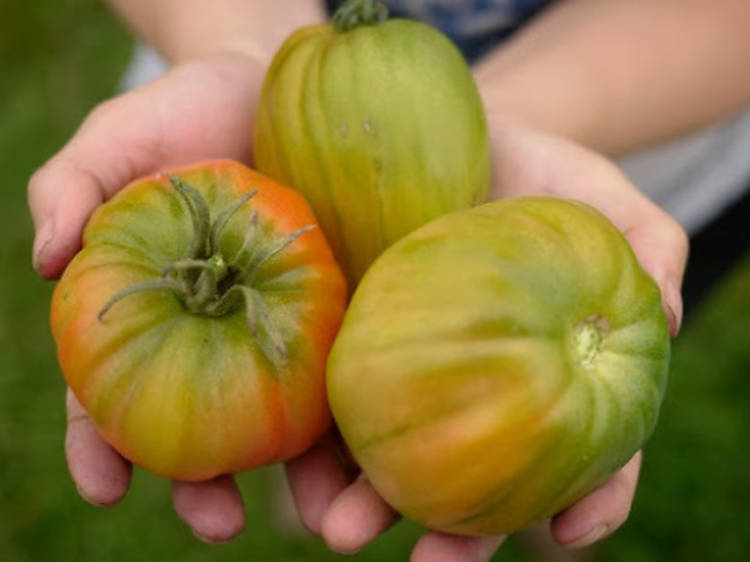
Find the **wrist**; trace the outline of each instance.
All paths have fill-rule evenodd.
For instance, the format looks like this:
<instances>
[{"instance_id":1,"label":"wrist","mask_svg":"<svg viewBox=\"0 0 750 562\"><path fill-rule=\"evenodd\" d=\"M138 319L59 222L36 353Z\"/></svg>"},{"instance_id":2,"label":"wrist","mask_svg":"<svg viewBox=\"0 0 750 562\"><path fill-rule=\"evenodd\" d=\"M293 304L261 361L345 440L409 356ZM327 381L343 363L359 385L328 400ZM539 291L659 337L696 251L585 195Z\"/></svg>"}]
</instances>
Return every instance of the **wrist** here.
<instances>
[{"instance_id":1,"label":"wrist","mask_svg":"<svg viewBox=\"0 0 750 562\"><path fill-rule=\"evenodd\" d=\"M172 65L184 64L196 60L203 60L218 57L237 57L251 64L265 68L269 65L273 55L250 38L241 36L231 37L209 38L199 41L190 41L179 38L174 38L156 47L165 56Z\"/></svg>"},{"instance_id":2,"label":"wrist","mask_svg":"<svg viewBox=\"0 0 750 562\"><path fill-rule=\"evenodd\" d=\"M567 87L568 80L555 78L555 68L544 69L533 66L519 65L505 68L477 67L475 74L480 94L482 98L490 132L505 128L510 124L524 124L536 129L559 136L598 150L606 150L596 139L595 125L597 121L595 100L586 98L582 89L577 87Z\"/></svg>"},{"instance_id":3,"label":"wrist","mask_svg":"<svg viewBox=\"0 0 750 562\"><path fill-rule=\"evenodd\" d=\"M219 0L209 3L204 3L197 0L163 0L156 2L155 22L159 22L144 33L146 40L150 42L171 62L175 64L220 53L237 53L268 67L276 52L288 35L301 26L322 22L325 18L322 2L315 0L295 1L292 9L288 3L281 0L272 3L247 0Z\"/></svg>"}]
</instances>

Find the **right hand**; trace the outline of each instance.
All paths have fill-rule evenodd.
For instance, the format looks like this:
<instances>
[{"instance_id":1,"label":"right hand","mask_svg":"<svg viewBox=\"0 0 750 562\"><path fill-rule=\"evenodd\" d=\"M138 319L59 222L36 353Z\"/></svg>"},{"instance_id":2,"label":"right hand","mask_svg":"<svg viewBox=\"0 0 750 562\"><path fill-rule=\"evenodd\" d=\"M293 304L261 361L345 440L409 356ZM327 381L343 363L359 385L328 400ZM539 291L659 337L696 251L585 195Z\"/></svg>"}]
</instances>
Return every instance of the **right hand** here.
<instances>
[{"instance_id":1,"label":"right hand","mask_svg":"<svg viewBox=\"0 0 750 562\"><path fill-rule=\"evenodd\" d=\"M494 173L489 199L525 196L550 196L580 200L598 208L620 229L629 242L641 265L654 279L662 291L662 303L672 337L678 333L682 315L681 284L688 251L688 239L680 225L635 188L613 163L598 154L569 141L531 128L511 120L503 120L490 124ZM353 473L342 445L329 439L287 464L289 480L301 518L308 528L322 535L332 549L344 553L354 553L378 537L397 520L398 515L379 495L364 474ZM628 517L636 488L642 454L636 453L632 459L601 486L550 520L550 532L560 546L577 547L587 546L613 533ZM505 537L471 537L428 531L417 542L411 556L412 562L487 562L493 555Z\"/></svg>"},{"instance_id":2,"label":"right hand","mask_svg":"<svg viewBox=\"0 0 750 562\"><path fill-rule=\"evenodd\" d=\"M265 71L265 66L242 54L226 52L204 57L177 66L163 77L143 87L103 103L93 110L70 141L32 176L29 185L29 204L36 232L33 254L34 268L45 279L57 279L80 247L82 229L92 211L133 180L165 168L218 157L250 161L254 110ZM82 497L94 505L113 505L124 496L130 484L131 464L100 438L92 422L72 392L68 391L67 403L68 419L66 455L70 472ZM213 542L228 541L242 529L245 518L242 499L232 476L225 475L206 482L197 483L173 482L173 500L176 511L200 539Z\"/></svg>"}]
</instances>

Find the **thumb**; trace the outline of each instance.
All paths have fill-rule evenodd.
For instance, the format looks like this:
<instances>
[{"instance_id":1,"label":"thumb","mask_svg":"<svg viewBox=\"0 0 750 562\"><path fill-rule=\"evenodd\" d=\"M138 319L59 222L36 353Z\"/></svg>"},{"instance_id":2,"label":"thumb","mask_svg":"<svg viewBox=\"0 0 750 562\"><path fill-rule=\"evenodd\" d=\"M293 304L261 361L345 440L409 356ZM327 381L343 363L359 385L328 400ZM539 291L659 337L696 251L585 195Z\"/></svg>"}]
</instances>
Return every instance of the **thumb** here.
<instances>
[{"instance_id":1,"label":"thumb","mask_svg":"<svg viewBox=\"0 0 750 562\"><path fill-rule=\"evenodd\" d=\"M42 278L51 279L58 277L80 247L80 234L84 224L90 214L105 198L99 181L90 171L73 165L61 158L54 158L33 175L29 183L29 203L36 232L33 247L33 266Z\"/></svg>"},{"instance_id":2,"label":"thumb","mask_svg":"<svg viewBox=\"0 0 750 562\"><path fill-rule=\"evenodd\" d=\"M126 95L104 103L93 110L73 137L63 149L33 174L28 185L28 201L35 228L35 237L33 247L33 265L40 276L47 279L57 278L81 246L81 230L92 211L106 199L153 164L148 154L135 159L134 148L146 144L141 135L135 134L129 117L131 107L130 98Z\"/></svg>"},{"instance_id":3,"label":"thumb","mask_svg":"<svg viewBox=\"0 0 750 562\"><path fill-rule=\"evenodd\" d=\"M662 304L669 323L670 335L674 338L679 331L682 320L683 307L681 293L682 282L688 254L688 239L682 227L669 215L651 203L641 213L633 214L633 223L624 227L623 231L642 267L654 278L662 291Z\"/></svg>"},{"instance_id":4,"label":"thumb","mask_svg":"<svg viewBox=\"0 0 750 562\"><path fill-rule=\"evenodd\" d=\"M34 266L42 277L53 278L59 275L80 246L80 236L83 225L94 208L133 180L168 166L183 164L199 159L220 158L246 159L249 155L254 103L264 68L244 55L222 53L178 66L156 81L106 102L94 109L68 144L31 178L29 186L29 205L35 223Z\"/></svg>"}]
</instances>

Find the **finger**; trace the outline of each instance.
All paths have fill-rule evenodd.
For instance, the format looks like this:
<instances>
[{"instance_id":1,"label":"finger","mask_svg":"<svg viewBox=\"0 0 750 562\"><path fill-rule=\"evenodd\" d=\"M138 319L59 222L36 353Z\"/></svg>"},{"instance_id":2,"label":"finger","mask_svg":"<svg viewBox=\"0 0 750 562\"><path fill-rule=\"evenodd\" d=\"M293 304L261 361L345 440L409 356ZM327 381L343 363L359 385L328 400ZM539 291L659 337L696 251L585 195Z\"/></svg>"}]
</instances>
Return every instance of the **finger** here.
<instances>
[{"instance_id":1,"label":"finger","mask_svg":"<svg viewBox=\"0 0 750 562\"><path fill-rule=\"evenodd\" d=\"M637 219L634 215L631 226L625 226L624 233L641 265L656 281L662 292L662 304L669 322L670 336L675 337L679 331L682 321L683 307L681 293L682 283L688 255L688 239L686 233L676 221L658 208L649 206Z\"/></svg>"},{"instance_id":2,"label":"finger","mask_svg":"<svg viewBox=\"0 0 750 562\"><path fill-rule=\"evenodd\" d=\"M238 534L244 526L245 520L244 504L239 490L232 476L224 475L207 481L199 482L190 482L174 481L172 489L173 503L176 511L179 516L192 530L197 537L205 542L216 543L228 542Z\"/></svg>"},{"instance_id":3,"label":"finger","mask_svg":"<svg viewBox=\"0 0 750 562\"><path fill-rule=\"evenodd\" d=\"M96 206L104 200L98 179L88 172L59 160L53 160L33 175L29 185L29 202L34 220L36 231L33 247L33 266L42 278L51 279L58 277L67 264L80 247L80 233L87 218Z\"/></svg>"},{"instance_id":4,"label":"finger","mask_svg":"<svg viewBox=\"0 0 750 562\"><path fill-rule=\"evenodd\" d=\"M68 467L80 495L91 504L102 506L108 506L117 503L127 492L130 482L132 469L130 463L125 460L109 445L101 438L88 415L71 390L68 389L66 401L67 405L67 428L65 446Z\"/></svg>"},{"instance_id":5,"label":"finger","mask_svg":"<svg viewBox=\"0 0 750 562\"><path fill-rule=\"evenodd\" d=\"M568 547L580 547L587 546L607 536L623 524L628 517L636 488L641 461L641 455L639 451L625 466L603 485L566 510L556 515L551 521L551 531L554 538L559 544Z\"/></svg>"},{"instance_id":6,"label":"finger","mask_svg":"<svg viewBox=\"0 0 750 562\"><path fill-rule=\"evenodd\" d=\"M320 534L323 517L336 496L347 487L352 479L340 452L338 444L334 436L327 434L322 440L311 449L302 455L287 462L286 467L287 475L297 510L303 523L312 533Z\"/></svg>"},{"instance_id":7,"label":"finger","mask_svg":"<svg viewBox=\"0 0 750 562\"><path fill-rule=\"evenodd\" d=\"M505 537L500 536L492 537L473 537L452 535L439 532L428 532L419 539L411 555L411 562L485 562L489 560L501 545Z\"/></svg>"},{"instance_id":8,"label":"finger","mask_svg":"<svg viewBox=\"0 0 750 562\"><path fill-rule=\"evenodd\" d=\"M322 535L331 549L338 552L348 554L356 552L373 540L390 527L398 518L396 513L377 493L363 474L357 480L339 494L331 504L323 518L322 525Z\"/></svg>"}]
</instances>

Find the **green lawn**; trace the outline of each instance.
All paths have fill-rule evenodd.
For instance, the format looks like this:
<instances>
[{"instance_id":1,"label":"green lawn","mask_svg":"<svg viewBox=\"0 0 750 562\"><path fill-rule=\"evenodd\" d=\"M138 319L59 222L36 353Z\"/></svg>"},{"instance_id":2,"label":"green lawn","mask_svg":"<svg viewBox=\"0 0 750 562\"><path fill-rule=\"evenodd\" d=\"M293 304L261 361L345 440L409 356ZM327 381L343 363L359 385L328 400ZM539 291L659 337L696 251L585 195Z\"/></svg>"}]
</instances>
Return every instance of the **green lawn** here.
<instances>
[{"instance_id":1,"label":"green lawn","mask_svg":"<svg viewBox=\"0 0 750 562\"><path fill-rule=\"evenodd\" d=\"M268 484L276 479L269 468L239 478L247 500L248 524L240 539L226 546L206 546L196 540L171 511L167 484L138 470L130 495L114 509L95 509L79 499L66 471L63 456L63 383L56 364L46 316L52 285L38 280L30 269L31 224L25 204L25 183L32 170L62 145L92 105L111 95L130 53L130 39L106 10L94 0L18 2L0 0L0 153L3 182L0 199L0 311L0 562L180 560L184 561L319 561L345 559L328 553L319 539L282 533L269 519ZM750 430L750 262L750 255L715 291L686 326L675 346L670 388L657 433L647 447L641 485L628 526L591 553L590 559L605 561L745 561L750 548L750 473L747 467ZM405 560L420 529L404 522L353 559L362 561ZM515 539L503 549L497 560L539 560L526 550L527 541Z\"/></svg>"}]
</instances>

